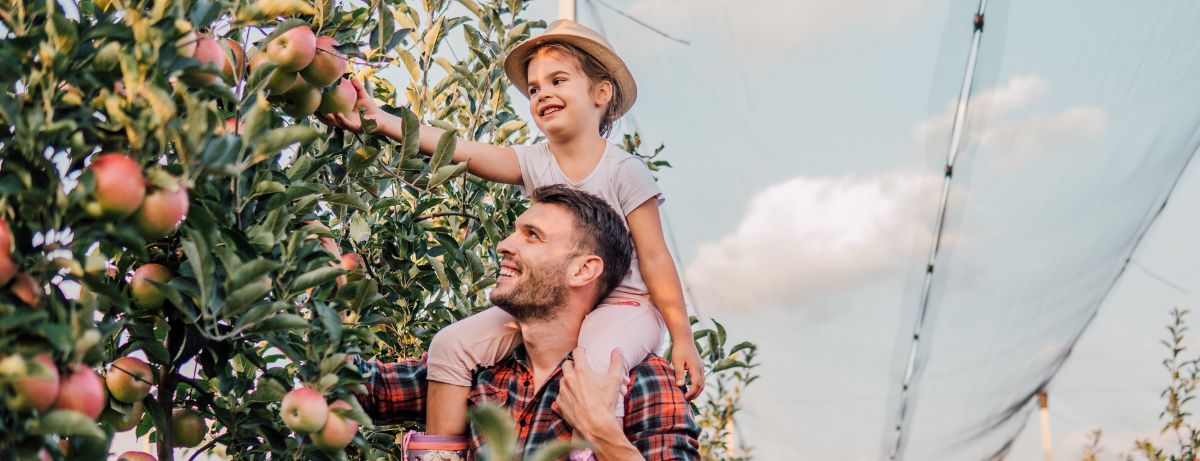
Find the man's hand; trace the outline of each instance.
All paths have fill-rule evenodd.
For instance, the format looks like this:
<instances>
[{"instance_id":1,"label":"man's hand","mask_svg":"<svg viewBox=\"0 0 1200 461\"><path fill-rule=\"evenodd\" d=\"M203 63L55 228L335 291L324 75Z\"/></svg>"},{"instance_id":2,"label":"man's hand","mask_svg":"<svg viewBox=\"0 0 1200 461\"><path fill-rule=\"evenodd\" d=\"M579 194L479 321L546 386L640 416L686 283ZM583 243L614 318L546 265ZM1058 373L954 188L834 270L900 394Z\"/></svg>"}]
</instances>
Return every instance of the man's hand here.
<instances>
[{"instance_id":1,"label":"man's hand","mask_svg":"<svg viewBox=\"0 0 1200 461\"><path fill-rule=\"evenodd\" d=\"M671 358L676 380L676 386L682 387L686 384L690 384L687 389L685 395L686 399L692 400L701 394L705 386L705 378L703 365L697 349L690 335L685 339L677 342L672 347ZM687 381L690 374L690 383Z\"/></svg>"},{"instance_id":2,"label":"man's hand","mask_svg":"<svg viewBox=\"0 0 1200 461\"><path fill-rule=\"evenodd\" d=\"M356 91L356 102L350 114L330 113L325 114L317 113L316 117L325 124L349 131L360 132L363 124L358 111L363 110L362 118L376 121L375 131L383 130L384 117L386 113L382 111L371 96L367 93L361 82L357 80L350 80Z\"/></svg>"},{"instance_id":3,"label":"man's hand","mask_svg":"<svg viewBox=\"0 0 1200 461\"><path fill-rule=\"evenodd\" d=\"M561 382L557 403L559 413L577 430L585 434L608 428L616 424L615 411L617 403L621 396L620 388L625 385L627 378L623 372L623 359L617 349L612 352L610 367L606 373L600 373L594 370L589 362L586 350L582 347L578 347L572 353L573 359L565 362L562 367L563 378Z\"/></svg>"}]
</instances>

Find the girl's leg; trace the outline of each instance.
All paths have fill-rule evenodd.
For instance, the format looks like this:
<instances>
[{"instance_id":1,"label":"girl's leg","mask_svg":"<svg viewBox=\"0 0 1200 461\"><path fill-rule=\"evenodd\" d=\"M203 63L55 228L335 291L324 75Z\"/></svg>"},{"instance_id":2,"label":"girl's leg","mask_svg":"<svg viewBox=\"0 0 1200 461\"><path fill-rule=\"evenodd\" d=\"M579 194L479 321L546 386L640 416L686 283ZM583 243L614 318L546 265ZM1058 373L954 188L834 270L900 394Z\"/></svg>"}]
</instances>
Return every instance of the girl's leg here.
<instances>
[{"instance_id":1,"label":"girl's leg","mask_svg":"<svg viewBox=\"0 0 1200 461\"><path fill-rule=\"evenodd\" d=\"M467 406L473 370L479 366L490 366L507 355L520 340L519 328L512 317L501 309L494 307L450 325L438 332L431 342L427 358L428 378L428 388L426 404L426 433L433 435L465 435L468 429Z\"/></svg>"},{"instance_id":2,"label":"girl's leg","mask_svg":"<svg viewBox=\"0 0 1200 461\"><path fill-rule=\"evenodd\" d=\"M587 350L589 363L600 372L607 372L610 362L612 349L618 348L625 363L625 371L640 363L650 354L658 351L666 331L665 327L658 311L652 304L642 301L627 301L620 304L602 304L593 310L585 319L580 332L579 344ZM626 389L622 387L622 398L618 400L614 413L619 418L624 416L624 394Z\"/></svg>"}]
</instances>

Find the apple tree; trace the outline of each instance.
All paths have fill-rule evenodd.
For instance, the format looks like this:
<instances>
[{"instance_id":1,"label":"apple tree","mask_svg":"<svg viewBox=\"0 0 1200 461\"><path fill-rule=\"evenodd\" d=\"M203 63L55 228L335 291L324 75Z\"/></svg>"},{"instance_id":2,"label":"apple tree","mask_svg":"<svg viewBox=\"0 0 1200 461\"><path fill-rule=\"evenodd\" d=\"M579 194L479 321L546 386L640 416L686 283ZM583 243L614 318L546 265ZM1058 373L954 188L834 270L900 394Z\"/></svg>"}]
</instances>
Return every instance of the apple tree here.
<instances>
[{"instance_id":1,"label":"apple tree","mask_svg":"<svg viewBox=\"0 0 1200 461\"><path fill-rule=\"evenodd\" d=\"M465 175L465 165L450 163L454 139L447 135L430 157L417 153L417 124L435 124L462 138L499 144L532 142L531 134L510 103L501 63L507 51L544 25L524 18L525 0L314 1L302 0L85 0L75 3L40 0L0 0L0 291L0 459L109 459L116 433L129 431L154 442L154 452L121 455L127 459L168 459L210 453L237 459L398 459L397 435L408 428L373 424L353 398L363 379L345 358L352 354L389 360L420 355L437 329L487 306L484 289L494 283L496 245L525 205L515 189ZM347 78L363 80L375 98L404 120L403 142L329 129L310 116L314 111L353 113Z\"/></svg>"}]
</instances>

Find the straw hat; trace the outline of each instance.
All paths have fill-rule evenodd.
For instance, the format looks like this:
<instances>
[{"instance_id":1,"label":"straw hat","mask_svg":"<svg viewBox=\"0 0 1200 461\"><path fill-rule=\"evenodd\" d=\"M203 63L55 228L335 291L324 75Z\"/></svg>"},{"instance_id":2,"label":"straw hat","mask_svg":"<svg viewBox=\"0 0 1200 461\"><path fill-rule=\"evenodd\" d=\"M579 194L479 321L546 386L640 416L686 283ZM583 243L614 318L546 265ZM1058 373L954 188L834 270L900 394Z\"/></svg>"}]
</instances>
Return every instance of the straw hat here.
<instances>
[{"instance_id":1,"label":"straw hat","mask_svg":"<svg viewBox=\"0 0 1200 461\"><path fill-rule=\"evenodd\" d=\"M538 46L550 42L562 42L569 43L595 58L613 75L624 99L617 109L617 116L623 115L631 108L637 97L636 83L629 69L606 39L599 33L572 20L563 19L551 22L543 34L525 41L512 50L506 58L504 64L505 71L510 80L522 94L529 98L527 70L526 61Z\"/></svg>"}]
</instances>

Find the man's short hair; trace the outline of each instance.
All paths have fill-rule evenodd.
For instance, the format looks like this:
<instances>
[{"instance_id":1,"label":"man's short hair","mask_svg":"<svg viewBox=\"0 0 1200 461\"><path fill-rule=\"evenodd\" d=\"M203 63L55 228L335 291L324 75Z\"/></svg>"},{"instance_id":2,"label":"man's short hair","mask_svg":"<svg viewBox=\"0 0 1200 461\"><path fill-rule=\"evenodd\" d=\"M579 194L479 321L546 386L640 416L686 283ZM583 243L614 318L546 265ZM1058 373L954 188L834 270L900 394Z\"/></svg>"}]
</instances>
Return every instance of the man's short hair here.
<instances>
[{"instance_id":1,"label":"man's short hair","mask_svg":"<svg viewBox=\"0 0 1200 461\"><path fill-rule=\"evenodd\" d=\"M605 262L600 280L597 302L606 297L613 289L617 287L629 269L634 249L632 239L622 216L611 207L602 199L590 193L561 185L541 186L534 190L531 198L535 203L559 205L568 210L574 218L576 234L575 244L576 248L598 256Z\"/></svg>"}]
</instances>

